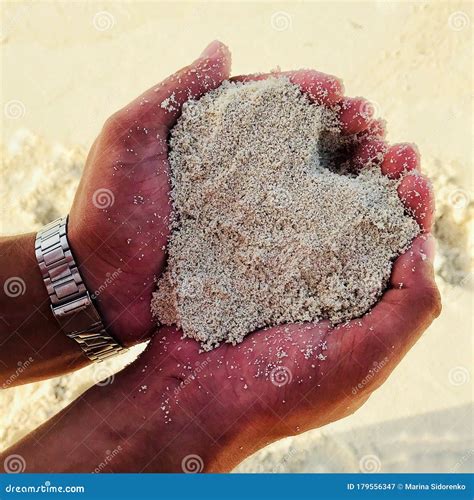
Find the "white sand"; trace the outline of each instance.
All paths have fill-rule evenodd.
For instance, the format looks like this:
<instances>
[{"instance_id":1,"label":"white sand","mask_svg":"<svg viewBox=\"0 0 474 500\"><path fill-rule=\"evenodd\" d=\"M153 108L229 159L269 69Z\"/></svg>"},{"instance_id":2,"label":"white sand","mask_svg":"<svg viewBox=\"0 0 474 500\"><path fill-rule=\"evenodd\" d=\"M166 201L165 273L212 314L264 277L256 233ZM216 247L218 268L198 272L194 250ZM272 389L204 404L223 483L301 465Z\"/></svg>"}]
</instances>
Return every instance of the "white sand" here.
<instances>
[{"instance_id":1,"label":"white sand","mask_svg":"<svg viewBox=\"0 0 474 500\"><path fill-rule=\"evenodd\" d=\"M23 103L17 118L2 114L2 142L22 154L3 172L0 196L2 200L1 229L3 233L33 230L49 219L37 194L44 191L60 197L47 204L51 214L66 213L77 178L76 162L56 156L54 143L64 144L67 156L71 145L89 146L108 114L184 64L213 38L220 37L234 50L234 73L243 73L273 68L313 67L343 77L348 95L369 96L389 123L389 140L417 142L422 155L423 170L434 177L437 194L439 235L444 235L436 263L444 307L442 314L386 382L357 414L317 431L276 443L240 466L246 470L298 470L359 471L361 458L376 455L383 471L437 471L472 470L472 374L472 247L472 209L465 206L472 196L472 140L470 135L472 111L472 5L466 2L412 4L399 2L325 3L323 17L319 3L196 4L190 7L170 3L106 4L115 21L111 28L100 32L92 24L99 7L91 2L64 6L51 3L20 5L13 3L2 5L2 107L14 99ZM67 404L89 386L124 363L125 359L92 366L68 376L0 393L0 447L10 445ZM71 183L67 192L57 190L49 167L52 157ZM46 138L29 151L19 139L18 130L26 128ZM302 452L288 456L291 447ZM177 40L171 50L169 40Z\"/></svg>"}]
</instances>

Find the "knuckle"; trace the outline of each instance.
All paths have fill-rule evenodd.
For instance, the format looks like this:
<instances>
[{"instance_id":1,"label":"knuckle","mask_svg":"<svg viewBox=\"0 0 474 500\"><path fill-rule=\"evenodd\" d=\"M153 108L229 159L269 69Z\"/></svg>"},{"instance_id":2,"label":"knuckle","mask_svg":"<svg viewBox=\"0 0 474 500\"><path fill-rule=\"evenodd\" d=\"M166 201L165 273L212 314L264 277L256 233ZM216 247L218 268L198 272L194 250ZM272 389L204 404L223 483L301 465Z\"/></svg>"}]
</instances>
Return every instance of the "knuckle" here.
<instances>
[{"instance_id":1,"label":"knuckle","mask_svg":"<svg viewBox=\"0 0 474 500\"><path fill-rule=\"evenodd\" d=\"M441 296L437 287L434 283L425 289L423 295L423 301L427 311L430 313L433 319L438 317L441 313L442 309Z\"/></svg>"},{"instance_id":2,"label":"knuckle","mask_svg":"<svg viewBox=\"0 0 474 500\"><path fill-rule=\"evenodd\" d=\"M129 127L129 120L125 113L121 110L114 113L105 121L102 132L107 138L112 139L119 137L125 133L126 133Z\"/></svg>"}]
</instances>

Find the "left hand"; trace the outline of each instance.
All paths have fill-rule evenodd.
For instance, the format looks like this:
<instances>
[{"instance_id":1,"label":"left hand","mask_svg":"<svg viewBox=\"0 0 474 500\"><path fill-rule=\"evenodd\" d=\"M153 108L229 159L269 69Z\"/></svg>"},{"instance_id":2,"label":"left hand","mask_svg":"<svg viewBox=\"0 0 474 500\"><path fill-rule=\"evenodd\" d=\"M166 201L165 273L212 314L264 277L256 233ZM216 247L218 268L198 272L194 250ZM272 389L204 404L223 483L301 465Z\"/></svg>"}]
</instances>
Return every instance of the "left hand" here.
<instances>
[{"instance_id":1,"label":"left hand","mask_svg":"<svg viewBox=\"0 0 474 500\"><path fill-rule=\"evenodd\" d=\"M155 324L150 313L151 294L155 287L154 278L162 272L165 263L170 209L167 149L168 134L180 114L183 103L190 99L195 99L218 86L230 75L230 53L222 43L216 41L210 44L196 61L147 91L108 119L89 153L84 172L69 215L68 235L72 250L88 290L93 294L106 327L122 344L129 345L147 338L152 332Z\"/></svg>"}]
</instances>

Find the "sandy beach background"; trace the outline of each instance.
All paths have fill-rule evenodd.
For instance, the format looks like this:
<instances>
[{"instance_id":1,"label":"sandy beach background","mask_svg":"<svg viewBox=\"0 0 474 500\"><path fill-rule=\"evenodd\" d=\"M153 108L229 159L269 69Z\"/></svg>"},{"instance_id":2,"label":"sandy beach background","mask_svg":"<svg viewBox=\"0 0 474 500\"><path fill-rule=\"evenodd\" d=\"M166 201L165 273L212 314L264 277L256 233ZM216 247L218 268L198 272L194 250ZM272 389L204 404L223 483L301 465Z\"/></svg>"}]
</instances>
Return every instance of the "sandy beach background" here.
<instances>
[{"instance_id":1,"label":"sandy beach background","mask_svg":"<svg viewBox=\"0 0 474 500\"><path fill-rule=\"evenodd\" d=\"M233 53L233 73L310 67L343 77L347 95L362 95L370 99L379 114L387 119L390 142L416 142L421 152L423 171L433 178L437 197L436 236L438 240L437 279L443 298L444 311L386 382L355 415L304 435L279 442L247 459L236 471L257 472L465 472L474 470L473 414L472 271L472 192L473 6L472 2L350 2L85 2L2 2L0 27L2 127L0 185L0 234L10 234L31 231L68 211L88 149L107 116L142 92L196 57L208 42L217 37L229 45ZM4 449L61 409L87 388L118 370L143 348L137 347L125 357L44 382L0 392L0 448Z\"/></svg>"}]
</instances>

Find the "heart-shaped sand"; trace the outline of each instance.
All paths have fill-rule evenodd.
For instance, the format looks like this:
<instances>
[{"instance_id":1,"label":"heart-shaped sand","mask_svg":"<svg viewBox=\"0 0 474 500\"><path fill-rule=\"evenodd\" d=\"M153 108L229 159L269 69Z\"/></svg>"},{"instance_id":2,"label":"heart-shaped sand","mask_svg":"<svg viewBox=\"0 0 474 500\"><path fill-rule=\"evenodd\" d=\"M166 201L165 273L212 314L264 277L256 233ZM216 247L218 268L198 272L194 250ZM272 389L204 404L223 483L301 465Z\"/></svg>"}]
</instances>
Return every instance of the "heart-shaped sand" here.
<instances>
[{"instance_id":1,"label":"heart-shaped sand","mask_svg":"<svg viewBox=\"0 0 474 500\"><path fill-rule=\"evenodd\" d=\"M247 333L266 326L327 318L335 324L364 314L381 296L389 278L393 259L406 249L419 230L415 221L405 213L396 191L397 182L384 177L377 166L367 166L358 175L349 173L348 153L358 137L346 139L339 134L335 112L309 102L299 89L284 79L271 79L244 84L227 82L198 101L188 103L172 132L170 160L175 221L169 247L168 268L159 280L152 302L152 312L160 323L180 325L186 335L201 341L205 350L225 341L239 343Z\"/></svg>"}]
</instances>

